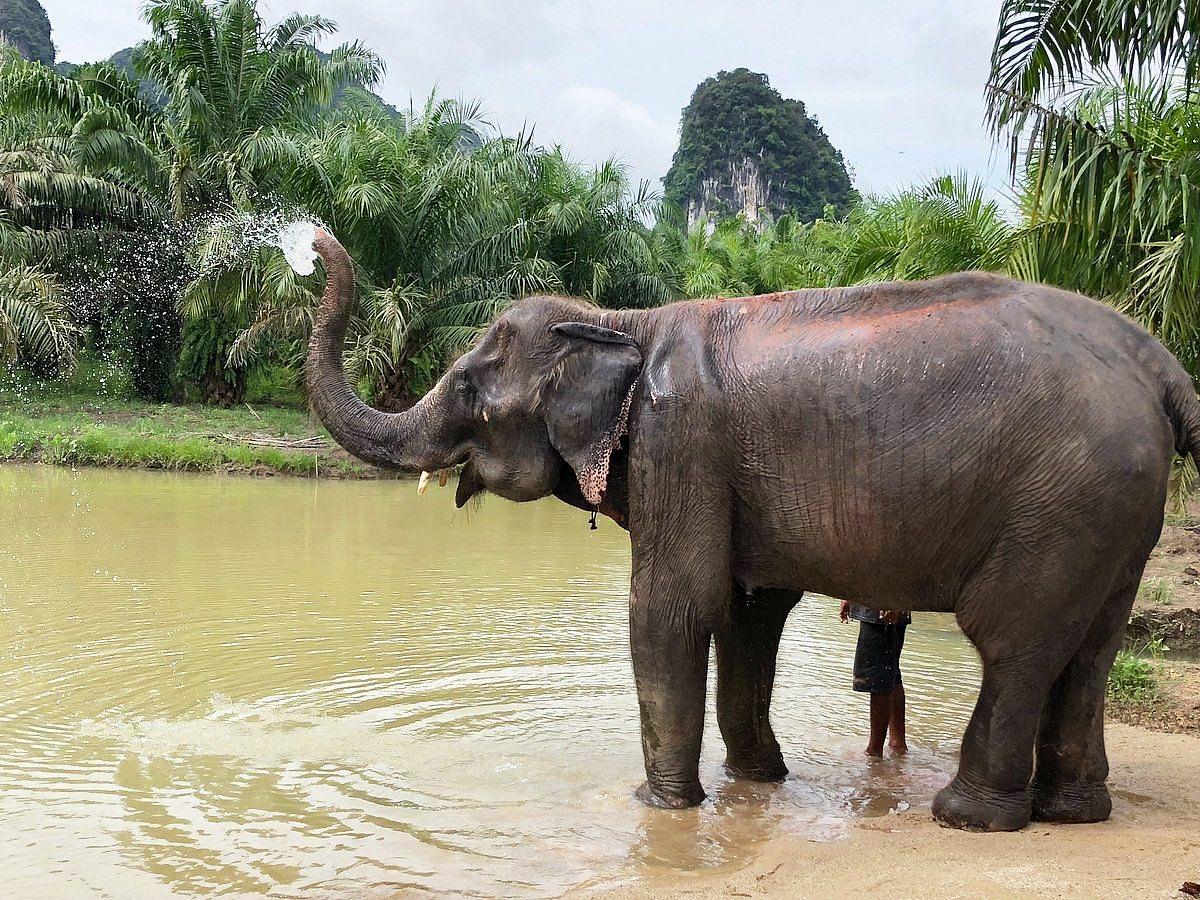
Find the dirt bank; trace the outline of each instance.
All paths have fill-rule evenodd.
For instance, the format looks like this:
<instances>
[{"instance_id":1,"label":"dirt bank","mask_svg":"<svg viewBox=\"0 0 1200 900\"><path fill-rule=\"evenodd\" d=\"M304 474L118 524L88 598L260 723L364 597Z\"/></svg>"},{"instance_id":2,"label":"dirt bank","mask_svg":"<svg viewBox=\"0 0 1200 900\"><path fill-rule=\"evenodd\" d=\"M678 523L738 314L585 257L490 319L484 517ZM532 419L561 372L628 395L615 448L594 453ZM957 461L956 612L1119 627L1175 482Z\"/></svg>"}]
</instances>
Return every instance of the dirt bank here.
<instances>
[{"instance_id":1,"label":"dirt bank","mask_svg":"<svg viewBox=\"0 0 1200 900\"><path fill-rule=\"evenodd\" d=\"M914 798L911 810L859 821L846 839L820 843L784 835L765 843L757 859L742 870L693 875L671 871L637 888L620 891L622 896L669 897L823 897L872 896L913 898L1034 897L1184 897L1177 890L1185 881L1200 882L1200 738L1157 733L1122 725L1108 726L1114 813L1108 823L1080 826L1035 825L1015 834L971 834L938 827L930 817L930 798Z\"/></svg>"},{"instance_id":2,"label":"dirt bank","mask_svg":"<svg viewBox=\"0 0 1200 900\"><path fill-rule=\"evenodd\" d=\"M1119 721L1159 731L1194 735L1200 738L1200 663L1183 660L1159 660L1154 663L1159 695L1148 702L1117 702L1110 699L1106 706L1109 716Z\"/></svg>"},{"instance_id":3,"label":"dirt bank","mask_svg":"<svg viewBox=\"0 0 1200 900\"><path fill-rule=\"evenodd\" d=\"M1200 525L1192 524L1200 521L1200 500L1189 505L1188 515L1165 525L1161 537L1148 562L1130 625L1130 638L1135 641L1160 636L1173 651L1200 654Z\"/></svg>"}]
</instances>

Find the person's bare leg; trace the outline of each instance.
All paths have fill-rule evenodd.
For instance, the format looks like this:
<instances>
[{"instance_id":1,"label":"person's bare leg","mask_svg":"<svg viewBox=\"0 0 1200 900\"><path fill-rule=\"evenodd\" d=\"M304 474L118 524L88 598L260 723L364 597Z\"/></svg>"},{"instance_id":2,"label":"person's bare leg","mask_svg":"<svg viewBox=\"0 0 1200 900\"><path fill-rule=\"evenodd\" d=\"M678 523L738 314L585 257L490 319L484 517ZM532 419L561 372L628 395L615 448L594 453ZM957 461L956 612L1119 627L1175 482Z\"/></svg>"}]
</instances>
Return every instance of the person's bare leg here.
<instances>
[{"instance_id":1,"label":"person's bare leg","mask_svg":"<svg viewBox=\"0 0 1200 900\"><path fill-rule=\"evenodd\" d=\"M902 682L897 684L890 695L890 715L888 725L888 731L890 738L888 745L893 754L900 755L907 753L905 722L905 694Z\"/></svg>"},{"instance_id":2,"label":"person's bare leg","mask_svg":"<svg viewBox=\"0 0 1200 900\"><path fill-rule=\"evenodd\" d=\"M869 740L865 753L870 756L882 756L888 729L889 720L891 716L891 693L870 693L870 731Z\"/></svg>"}]
</instances>

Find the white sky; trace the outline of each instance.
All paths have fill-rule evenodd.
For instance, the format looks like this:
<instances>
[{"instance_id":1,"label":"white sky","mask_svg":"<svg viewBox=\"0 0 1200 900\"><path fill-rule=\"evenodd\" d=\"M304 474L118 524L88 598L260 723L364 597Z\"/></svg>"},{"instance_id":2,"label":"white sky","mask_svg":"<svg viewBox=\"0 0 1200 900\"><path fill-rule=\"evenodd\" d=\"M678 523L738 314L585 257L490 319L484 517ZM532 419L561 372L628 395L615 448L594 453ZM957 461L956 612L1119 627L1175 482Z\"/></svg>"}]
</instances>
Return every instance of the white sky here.
<instances>
[{"instance_id":1,"label":"white sky","mask_svg":"<svg viewBox=\"0 0 1200 900\"><path fill-rule=\"evenodd\" d=\"M507 133L531 124L540 143L561 143L575 159L597 160L615 156L629 165L633 177L650 179L659 188L677 142L679 114L698 82L720 70L743 66L765 73L784 96L802 99L850 164L856 186L863 191L888 190L961 168L985 177L1000 195L1006 193L1006 159L995 150L982 124L982 93L999 0L873 2L792 0L479 0L272 0L259 3L269 25L295 10L322 13L338 22L340 33L324 47L359 37L383 56L388 71L378 93L397 106L422 102L434 86L443 95L482 99L490 121ZM139 14L142 0L42 0L50 17L59 60L82 62L103 58L148 36Z\"/></svg>"}]
</instances>

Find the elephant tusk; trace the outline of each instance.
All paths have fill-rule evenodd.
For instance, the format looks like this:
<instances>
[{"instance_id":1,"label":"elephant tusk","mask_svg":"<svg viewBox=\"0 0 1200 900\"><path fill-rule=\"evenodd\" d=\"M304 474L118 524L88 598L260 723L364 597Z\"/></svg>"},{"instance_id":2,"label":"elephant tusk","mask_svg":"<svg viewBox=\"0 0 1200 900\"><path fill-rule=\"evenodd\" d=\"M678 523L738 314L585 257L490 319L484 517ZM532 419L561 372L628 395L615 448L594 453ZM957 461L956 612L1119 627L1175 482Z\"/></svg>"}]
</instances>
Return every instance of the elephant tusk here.
<instances>
[{"instance_id":1,"label":"elephant tusk","mask_svg":"<svg viewBox=\"0 0 1200 900\"><path fill-rule=\"evenodd\" d=\"M430 472L426 471L422 471L420 477L417 488L418 495L423 495L427 490L432 477Z\"/></svg>"},{"instance_id":2,"label":"elephant tusk","mask_svg":"<svg viewBox=\"0 0 1200 900\"><path fill-rule=\"evenodd\" d=\"M449 469L441 469L438 474L439 487L444 488L448 482L449 474Z\"/></svg>"}]
</instances>

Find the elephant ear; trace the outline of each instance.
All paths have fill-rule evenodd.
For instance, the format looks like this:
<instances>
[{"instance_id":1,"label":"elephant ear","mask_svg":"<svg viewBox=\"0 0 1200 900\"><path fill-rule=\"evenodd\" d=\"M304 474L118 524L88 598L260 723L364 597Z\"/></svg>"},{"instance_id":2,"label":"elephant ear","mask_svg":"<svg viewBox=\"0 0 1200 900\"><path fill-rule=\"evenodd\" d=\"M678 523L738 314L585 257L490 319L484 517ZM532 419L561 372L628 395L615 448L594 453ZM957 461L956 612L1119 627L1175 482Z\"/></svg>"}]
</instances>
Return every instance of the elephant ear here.
<instances>
[{"instance_id":1,"label":"elephant ear","mask_svg":"<svg viewBox=\"0 0 1200 900\"><path fill-rule=\"evenodd\" d=\"M551 443L576 474L584 498L594 507L599 507L606 487L611 456L625 433L635 383L642 366L642 355L634 339L625 333L585 323L569 322L553 325L550 330L564 338L566 345L544 397L545 415Z\"/></svg>"}]
</instances>

